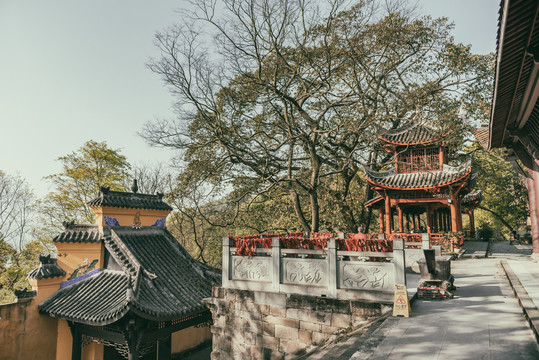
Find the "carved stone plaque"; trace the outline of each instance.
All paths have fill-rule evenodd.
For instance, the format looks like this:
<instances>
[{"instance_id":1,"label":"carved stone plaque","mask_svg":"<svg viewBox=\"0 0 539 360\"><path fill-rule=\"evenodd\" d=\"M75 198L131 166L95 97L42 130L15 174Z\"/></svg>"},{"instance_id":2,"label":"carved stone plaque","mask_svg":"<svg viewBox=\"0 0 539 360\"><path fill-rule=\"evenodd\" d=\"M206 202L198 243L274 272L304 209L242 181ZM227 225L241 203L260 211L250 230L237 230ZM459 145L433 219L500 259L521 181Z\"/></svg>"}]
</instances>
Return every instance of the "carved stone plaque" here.
<instances>
[{"instance_id":1,"label":"carved stone plaque","mask_svg":"<svg viewBox=\"0 0 539 360\"><path fill-rule=\"evenodd\" d=\"M385 291L392 291L394 284L394 271L392 263L382 263L378 264L366 263L340 263L340 288Z\"/></svg>"},{"instance_id":2,"label":"carved stone plaque","mask_svg":"<svg viewBox=\"0 0 539 360\"><path fill-rule=\"evenodd\" d=\"M232 259L232 279L237 280L271 281L270 262L271 258L267 257L253 258L249 258L237 256L233 256Z\"/></svg>"},{"instance_id":3,"label":"carved stone plaque","mask_svg":"<svg viewBox=\"0 0 539 360\"><path fill-rule=\"evenodd\" d=\"M327 261L323 260L309 259L283 259L283 283L319 286L327 286Z\"/></svg>"}]
</instances>

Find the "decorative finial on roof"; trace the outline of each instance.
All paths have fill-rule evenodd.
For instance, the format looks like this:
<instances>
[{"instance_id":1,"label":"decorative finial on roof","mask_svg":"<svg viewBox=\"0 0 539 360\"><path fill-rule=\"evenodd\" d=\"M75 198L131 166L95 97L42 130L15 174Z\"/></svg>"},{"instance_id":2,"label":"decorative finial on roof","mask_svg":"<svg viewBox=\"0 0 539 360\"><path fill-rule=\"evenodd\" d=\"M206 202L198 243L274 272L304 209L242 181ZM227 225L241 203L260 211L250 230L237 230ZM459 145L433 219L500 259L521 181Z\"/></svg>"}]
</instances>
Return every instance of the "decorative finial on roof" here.
<instances>
[{"instance_id":1,"label":"decorative finial on roof","mask_svg":"<svg viewBox=\"0 0 539 360\"><path fill-rule=\"evenodd\" d=\"M63 225L65 229L65 230L72 229L74 227L75 223L75 221L73 220L69 221L63 221Z\"/></svg>"},{"instance_id":2,"label":"decorative finial on roof","mask_svg":"<svg viewBox=\"0 0 539 360\"><path fill-rule=\"evenodd\" d=\"M137 179L134 179L133 182L133 184L131 188L132 192L136 194L138 191Z\"/></svg>"},{"instance_id":3,"label":"decorative finial on roof","mask_svg":"<svg viewBox=\"0 0 539 360\"><path fill-rule=\"evenodd\" d=\"M108 194L110 190L110 187L106 187L102 186L101 187L100 189L102 194Z\"/></svg>"}]
</instances>

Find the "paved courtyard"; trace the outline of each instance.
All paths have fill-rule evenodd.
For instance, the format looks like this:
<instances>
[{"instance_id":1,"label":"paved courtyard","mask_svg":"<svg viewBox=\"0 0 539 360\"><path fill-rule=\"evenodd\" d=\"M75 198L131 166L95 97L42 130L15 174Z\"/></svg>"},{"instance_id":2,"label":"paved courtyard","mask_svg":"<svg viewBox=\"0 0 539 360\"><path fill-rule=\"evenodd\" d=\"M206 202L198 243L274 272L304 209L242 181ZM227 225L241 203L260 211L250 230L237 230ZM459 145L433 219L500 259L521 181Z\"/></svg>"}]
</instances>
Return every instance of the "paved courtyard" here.
<instances>
[{"instance_id":1,"label":"paved courtyard","mask_svg":"<svg viewBox=\"0 0 539 360\"><path fill-rule=\"evenodd\" d=\"M389 317L379 326L373 328L366 333L350 338L344 342L312 355L309 359L539 359L539 348L535 338L524 316L500 263L501 259L507 259L519 270L521 263L534 268L539 266L529 260L530 248L503 244L490 244L491 257L485 259L480 253L474 253L474 257L452 262L452 270L457 288L454 299L439 301L427 301L417 300L413 303L410 318L400 318ZM486 245L473 244L475 251L486 250ZM533 275L527 279L533 284ZM539 284L537 277L533 286Z\"/></svg>"}]
</instances>

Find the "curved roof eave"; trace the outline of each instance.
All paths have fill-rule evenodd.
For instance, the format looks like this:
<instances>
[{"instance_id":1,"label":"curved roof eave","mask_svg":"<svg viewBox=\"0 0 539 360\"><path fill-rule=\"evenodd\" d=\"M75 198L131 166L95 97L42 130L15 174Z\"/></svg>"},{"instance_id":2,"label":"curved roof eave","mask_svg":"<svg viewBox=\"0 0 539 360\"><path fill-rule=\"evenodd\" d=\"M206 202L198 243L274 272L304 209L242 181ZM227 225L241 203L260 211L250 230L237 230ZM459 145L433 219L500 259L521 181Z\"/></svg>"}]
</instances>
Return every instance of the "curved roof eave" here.
<instances>
[{"instance_id":1,"label":"curved roof eave","mask_svg":"<svg viewBox=\"0 0 539 360\"><path fill-rule=\"evenodd\" d=\"M466 173L459 177L447 182L429 186L402 187L400 186L393 186L377 183L371 179L367 177L366 179L370 184L390 190L408 190L429 189L433 189L442 187L450 185L457 182L461 181L465 178L471 174L472 169L470 168Z\"/></svg>"}]
</instances>

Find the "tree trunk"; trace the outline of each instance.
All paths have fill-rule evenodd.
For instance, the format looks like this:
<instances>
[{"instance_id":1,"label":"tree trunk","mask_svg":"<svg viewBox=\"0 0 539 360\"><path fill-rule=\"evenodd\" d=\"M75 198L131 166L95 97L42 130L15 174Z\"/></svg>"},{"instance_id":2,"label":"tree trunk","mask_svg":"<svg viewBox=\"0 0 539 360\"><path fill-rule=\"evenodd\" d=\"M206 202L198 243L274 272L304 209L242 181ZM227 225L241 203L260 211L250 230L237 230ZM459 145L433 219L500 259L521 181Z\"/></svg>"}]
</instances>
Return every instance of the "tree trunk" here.
<instances>
[{"instance_id":1,"label":"tree trunk","mask_svg":"<svg viewBox=\"0 0 539 360\"><path fill-rule=\"evenodd\" d=\"M319 230L319 208L318 197L316 191L311 191L309 197L310 197L311 209L311 231L314 232L318 232Z\"/></svg>"},{"instance_id":2,"label":"tree trunk","mask_svg":"<svg viewBox=\"0 0 539 360\"><path fill-rule=\"evenodd\" d=\"M494 211L482 206L478 206L478 208L489 212L498 218L512 233L514 231L510 224L505 221L499 214Z\"/></svg>"},{"instance_id":3,"label":"tree trunk","mask_svg":"<svg viewBox=\"0 0 539 360\"><path fill-rule=\"evenodd\" d=\"M296 215L302 227L303 231L307 232L311 232L311 229L307 221L304 216L302 208L300 203L299 196L295 190L290 188L289 192L290 198L292 202Z\"/></svg>"}]
</instances>

